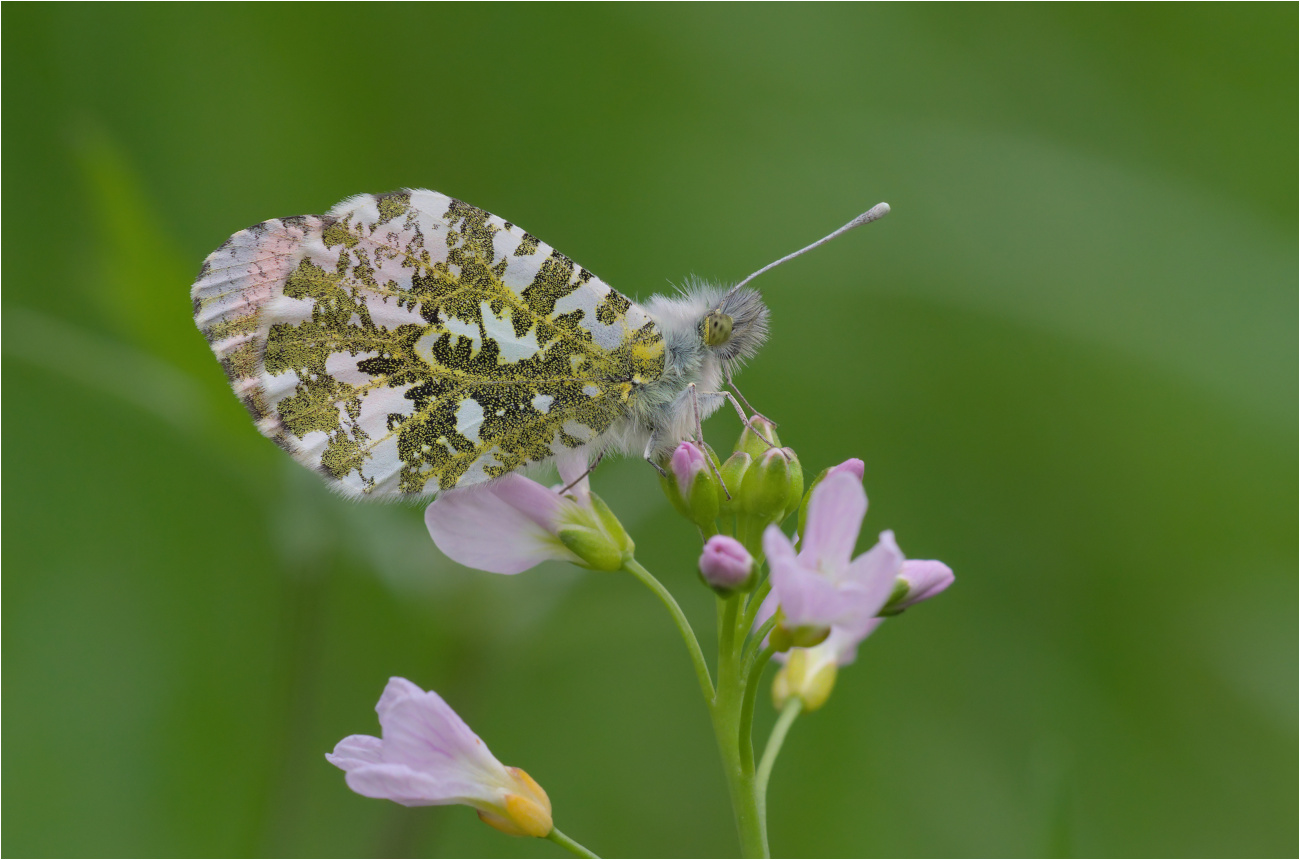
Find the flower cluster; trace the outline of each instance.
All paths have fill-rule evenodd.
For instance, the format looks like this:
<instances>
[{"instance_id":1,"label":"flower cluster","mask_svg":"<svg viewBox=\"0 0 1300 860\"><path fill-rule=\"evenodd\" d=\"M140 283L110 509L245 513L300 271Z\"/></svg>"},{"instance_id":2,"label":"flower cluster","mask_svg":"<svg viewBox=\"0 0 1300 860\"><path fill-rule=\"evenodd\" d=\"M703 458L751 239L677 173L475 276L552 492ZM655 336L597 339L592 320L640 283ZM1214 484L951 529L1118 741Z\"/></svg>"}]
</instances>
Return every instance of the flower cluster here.
<instances>
[{"instance_id":1,"label":"flower cluster","mask_svg":"<svg viewBox=\"0 0 1300 860\"><path fill-rule=\"evenodd\" d=\"M560 462L561 485L549 488L513 472L479 487L448 491L428 506L424 518L433 541L449 558L476 569L514 575L550 559L602 571L625 570L645 582L668 608L687 644L725 757L740 764L727 769L742 843L753 857L766 850L765 838L750 826L761 819L765 785L751 778L758 771L749 737L756 683L769 659L782 662L771 691L782 716L764 757L767 774L789 724L799 712L820 709L832 692L839 667L855 661L859 645L887 619L945 590L953 581L953 572L941 562L906 560L890 530L881 532L875 546L856 556L855 551L868 506L862 461L854 458L819 473L805 493L803 466L793 450L781 445L773 424L758 417L750 421L725 461L704 444L684 440L660 462L663 490L674 508L698 528L704 543L697 566L701 580L718 595L719 650L716 688L690 624L669 592L634 559L635 545L615 515L588 486L585 463ZM347 773L347 783L355 792L408 805L467 804L489 825L510 834L549 838L586 857L585 850L553 828L548 795L524 771L502 765L438 695L393 677L377 706L383 737L346 737L327 758ZM789 535L781 525L792 518L797 525Z\"/></svg>"}]
</instances>

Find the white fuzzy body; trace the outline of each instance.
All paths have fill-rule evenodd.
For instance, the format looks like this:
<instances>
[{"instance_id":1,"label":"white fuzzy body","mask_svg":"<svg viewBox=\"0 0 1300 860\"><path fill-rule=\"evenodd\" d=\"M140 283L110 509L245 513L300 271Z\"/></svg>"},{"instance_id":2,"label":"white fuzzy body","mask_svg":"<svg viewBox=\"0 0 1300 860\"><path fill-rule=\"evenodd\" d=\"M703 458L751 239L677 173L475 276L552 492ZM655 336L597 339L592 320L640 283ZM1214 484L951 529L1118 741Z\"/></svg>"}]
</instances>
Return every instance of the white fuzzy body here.
<instances>
[{"instance_id":1,"label":"white fuzzy body","mask_svg":"<svg viewBox=\"0 0 1300 860\"><path fill-rule=\"evenodd\" d=\"M684 440L694 438L697 425L695 406L697 402L701 422L727 402L724 386L728 373L732 374L764 343L767 333L767 309L756 292L745 290L729 295L728 288L692 280L678 296L653 295L643 306L665 341L665 365L662 377L643 386L632 401L629 414L609 427L597 440L572 452L571 458L589 463L602 454L617 453L658 461ZM736 319L731 341L718 347L706 346L700 330L705 315L719 308ZM689 386L695 383L694 399Z\"/></svg>"}]
</instances>

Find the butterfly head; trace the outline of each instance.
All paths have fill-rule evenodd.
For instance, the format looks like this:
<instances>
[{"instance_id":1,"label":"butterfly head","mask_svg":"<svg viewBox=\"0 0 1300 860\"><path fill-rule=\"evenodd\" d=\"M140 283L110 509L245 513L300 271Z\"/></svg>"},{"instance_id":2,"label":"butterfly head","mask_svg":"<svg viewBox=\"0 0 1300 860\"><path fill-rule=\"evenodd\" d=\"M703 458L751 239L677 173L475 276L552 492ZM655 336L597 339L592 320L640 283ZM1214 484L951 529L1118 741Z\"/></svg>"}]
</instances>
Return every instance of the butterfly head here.
<instances>
[{"instance_id":1,"label":"butterfly head","mask_svg":"<svg viewBox=\"0 0 1300 860\"><path fill-rule=\"evenodd\" d=\"M743 289L729 291L703 315L697 329L705 347L725 362L744 360L754 355L766 340L768 328L768 310L760 295L754 290Z\"/></svg>"}]
</instances>

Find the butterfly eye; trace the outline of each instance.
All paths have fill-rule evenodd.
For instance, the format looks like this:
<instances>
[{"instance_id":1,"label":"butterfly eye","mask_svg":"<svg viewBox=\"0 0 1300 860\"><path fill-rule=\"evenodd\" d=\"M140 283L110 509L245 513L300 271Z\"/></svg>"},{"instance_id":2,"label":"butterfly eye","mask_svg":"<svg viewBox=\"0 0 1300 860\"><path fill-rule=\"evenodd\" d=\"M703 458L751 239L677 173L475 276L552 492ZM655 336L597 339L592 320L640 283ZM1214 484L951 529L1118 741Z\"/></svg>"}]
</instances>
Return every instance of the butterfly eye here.
<instances>
[{"instance_id":1,"label":"butterfly eye","mask_svg":"<svg viewBox=\"0 0 1300 860\"><path fill-rule=\"evenodd\" d=\"M707 346L717 346L727 343L731 338L733 327L733 317L715 310L708 313L705 317L702 324L702 333L704 341Z\"/></svg>"}]
</instances>

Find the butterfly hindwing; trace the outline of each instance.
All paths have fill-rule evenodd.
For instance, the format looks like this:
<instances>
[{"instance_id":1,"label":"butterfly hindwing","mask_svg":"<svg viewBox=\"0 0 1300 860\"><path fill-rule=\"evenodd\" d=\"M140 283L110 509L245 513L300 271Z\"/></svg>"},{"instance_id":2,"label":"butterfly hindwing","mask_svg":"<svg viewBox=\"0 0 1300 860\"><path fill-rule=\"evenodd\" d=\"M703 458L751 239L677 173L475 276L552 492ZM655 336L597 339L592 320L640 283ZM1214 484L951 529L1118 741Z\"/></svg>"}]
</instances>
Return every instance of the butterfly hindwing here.
<instances>
[{"instance_id":1,"label":"butterfly hindwing","mask_svg":"<svg viewBox=\"0 0 1300 860\"><path fill-rule=\"evenodd\" d=\"M351 197L326 215L270 220L237 234L208 258L193 290L196 319L261 430L302 462L322 472L346 493L361 495L421 494L484 481L592 441L627 412L630 383L656 380L664 367L664 341L644 310L527 232L484 211L429 190Z\"/></svg>"}]
</instances>

